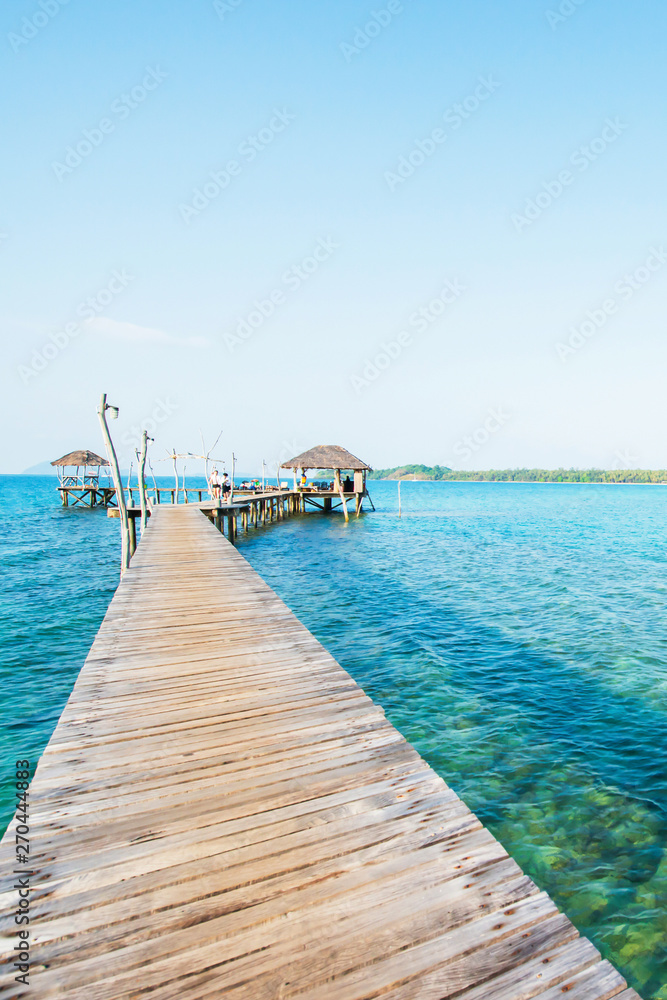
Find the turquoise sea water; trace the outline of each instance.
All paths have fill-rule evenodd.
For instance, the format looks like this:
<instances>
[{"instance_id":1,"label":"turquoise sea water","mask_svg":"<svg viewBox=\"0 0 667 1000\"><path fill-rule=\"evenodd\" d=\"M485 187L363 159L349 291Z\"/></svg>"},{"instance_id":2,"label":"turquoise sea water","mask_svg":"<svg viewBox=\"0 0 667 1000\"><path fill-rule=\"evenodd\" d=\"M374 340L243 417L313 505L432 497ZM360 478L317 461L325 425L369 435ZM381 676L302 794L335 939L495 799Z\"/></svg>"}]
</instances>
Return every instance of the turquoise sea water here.
<instances>
[{"instance_id":1,"label":"turquoise sea water","mask_svg":"<svg viewBox=\"0 0 667 1000\"><path fill-rule=\"evenodd\" d=\"M345 524L340 516L307 515L240 536L239 550L374 699L383 705L390 719L500 839L517 861L619 968L646 1000L667 999L667 487L415 482L402 485L403 518L397 518L396 483L370 483L377 511ZM2 819L8 820L10 767L16 757L37 756L49 737L118 580L118 524L103 512L59 509L52 479L0 476L0 525L6 581L2 591Z\"/></svg>"}]
</instances>

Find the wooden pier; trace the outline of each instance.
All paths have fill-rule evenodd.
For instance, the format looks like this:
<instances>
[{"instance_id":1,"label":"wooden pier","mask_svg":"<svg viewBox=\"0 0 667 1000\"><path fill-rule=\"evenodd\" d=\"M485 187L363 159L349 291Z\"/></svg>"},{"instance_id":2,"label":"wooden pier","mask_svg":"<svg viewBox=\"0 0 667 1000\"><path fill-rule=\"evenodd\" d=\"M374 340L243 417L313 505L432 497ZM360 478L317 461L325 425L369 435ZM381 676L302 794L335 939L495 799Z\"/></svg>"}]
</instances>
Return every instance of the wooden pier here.
<instances>
[{"instance_id":1,"label":"wooden pier","mask_svg":"<svg viewBox=\"0 0 667 1000\"><path fill-rule=\"evenodd\" d=\"M19 986L7 961L16 940L14 822L0 844L5 952L2 996L83 1000L218 1000L442 1000L557 1000L637 1000L637 995L523 872L448 786L405 741L373 703L194 504L157 508L114 597L31 785L29 802L32 881L30 987Z\"/></svg>"},{"instance_id":2,"label":"wooden pier","mask_svg":"<svg viewBox=\"0 0 667 1000\"><path fill-rule=\"evenodd\" d=\"M267 525L305 511L306 505L303 494L297 491L277 491L239 495L239 499L231 503L207 501L187 505L198 507L233 545L240 529L247 533L249 529ZM128 518L130 556L136 551L138 534L137 523L142 517L141 507L129 506L127 510ZM120 513L117 507L109 507L107 513L109 517L119 518ZM149 507L146 514L151 518L153 508Z\"/></svg>"},{"instance_id":3,"label":"wooden pier","mask_svg":"<svg viewBox=\"0 0 667 1000\"><path fill-rule=\"evenodd\" d=\"M232 502L201 501L202 490L198 490L200 501L190 505L198 507L234 545L240 529L246 534L250 529L266 525L306 511L310 505L325 513L331 513L337 508L331 504L334 497L340 507L344 503L337 494L323 494L318 491L278 490L261 493L237 493L237 499ZM141 518L141 508L137 506L127 506L130 555L136 551L138 534L137 523ZM109 506L107 516L118 518L121 514L116 506ZM356 517L362 512L361 499L355 499ZM150 518L153 508L149 506L147 514ZM130 502L134 500L131 489L129 495Z\"/></svg>"}]
</instances>

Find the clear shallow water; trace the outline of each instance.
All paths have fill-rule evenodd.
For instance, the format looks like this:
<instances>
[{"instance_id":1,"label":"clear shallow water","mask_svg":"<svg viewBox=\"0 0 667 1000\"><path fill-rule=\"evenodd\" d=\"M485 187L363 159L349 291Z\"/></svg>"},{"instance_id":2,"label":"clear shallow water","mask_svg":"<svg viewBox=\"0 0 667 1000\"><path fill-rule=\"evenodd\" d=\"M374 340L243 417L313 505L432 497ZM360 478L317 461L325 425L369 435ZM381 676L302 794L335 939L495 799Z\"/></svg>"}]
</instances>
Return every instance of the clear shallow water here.
<instances>
[{"instance_id":1,"label":"clear shallow water","mask_svg":"<svg viewBox=\"0 0 667 1000\"><path fill-rule=\"evenodd\" d=\"M370 483L377 511L345 525L339 516L296 518L240 537L239 549L386 712L391 720L491 829L511 853L647 999L667 1000L667 540L667 488L418 482L402 484L403 518L396 517L396 483ZM0 596L3 643L2 675L2 818L9 819L9 768L16 756L36 756L47 742L118 580L118 524L103 512L59 509L52 479L0 476L0 517L6 583Z\"/></svg>"},{"instance_id":2,"label":"clear shallow water","mask_svg":"<svg viewBox=\"0 0 667 1000\"><path fill-rule=\"evenodd\" d=\"M119 579L119 523L108 520L105 510L67 510L60 507L55 480L50 477L0 476L0 548L2 564L2 586L0 590L0 794L1 826L4 830L10 814L13 791L10 780L16 758L29 758L34 764L50 737Z\"/></svg>"}]
</instances>

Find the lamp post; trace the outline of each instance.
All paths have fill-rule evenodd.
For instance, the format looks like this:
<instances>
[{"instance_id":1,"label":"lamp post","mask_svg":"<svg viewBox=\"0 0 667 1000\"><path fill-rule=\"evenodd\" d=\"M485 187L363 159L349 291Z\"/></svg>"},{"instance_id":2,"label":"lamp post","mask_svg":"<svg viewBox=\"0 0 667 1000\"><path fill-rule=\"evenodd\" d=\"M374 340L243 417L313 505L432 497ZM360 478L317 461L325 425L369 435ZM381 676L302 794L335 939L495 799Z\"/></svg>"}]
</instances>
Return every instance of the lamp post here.
<instances>
[{"instance_id":1,"label":"lamp post","mask_svg":"<svg viewBox=\"0 0 667 1000\"><path fill-rule=\"evenodd\" d=\"M111 419L117 419L119 411L118 407L111 406L107 402L107 394L102 394L98 410L98 415L111 467L116 492L116 496L121 522L121 578L129 566L130 558L129 524L124 492L116 454L107 423L107 410Z\"/></svg>"}]
</instances>

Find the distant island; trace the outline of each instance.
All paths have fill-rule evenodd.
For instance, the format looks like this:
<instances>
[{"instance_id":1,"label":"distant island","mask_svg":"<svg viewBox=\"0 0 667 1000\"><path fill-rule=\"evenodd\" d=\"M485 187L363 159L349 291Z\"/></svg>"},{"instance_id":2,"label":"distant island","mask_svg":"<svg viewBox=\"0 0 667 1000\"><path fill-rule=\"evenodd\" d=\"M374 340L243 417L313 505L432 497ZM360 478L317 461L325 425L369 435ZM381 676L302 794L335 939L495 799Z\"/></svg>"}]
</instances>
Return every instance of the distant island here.
<instances>
[{"instance_id":1,"label":"distant island","mask_svg":"<svg viewBox=\"0 0 667 1000\"><path fill-rule=\"evenodd\" d=\"M454 470L448 467L436 465L432 467L416 464L386 469L378 469L368 474L368 479L381 480L407 480L497 482L551 483L620 483L643 484L667 484L667 470L648 470L556 469L530 469L526 468L479 471Z\"/></svg>"}]
</instances>

